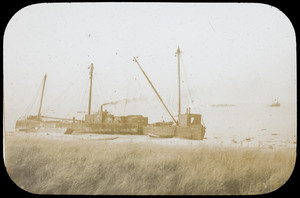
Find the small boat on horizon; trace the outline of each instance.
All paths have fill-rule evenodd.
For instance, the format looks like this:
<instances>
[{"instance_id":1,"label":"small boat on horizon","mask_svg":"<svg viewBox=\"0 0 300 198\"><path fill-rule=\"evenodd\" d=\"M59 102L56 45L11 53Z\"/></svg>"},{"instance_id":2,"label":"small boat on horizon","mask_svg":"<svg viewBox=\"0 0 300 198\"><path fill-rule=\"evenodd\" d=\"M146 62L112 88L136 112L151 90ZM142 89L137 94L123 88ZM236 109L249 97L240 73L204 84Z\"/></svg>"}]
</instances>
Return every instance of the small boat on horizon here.
<instances>
[{"instance_id":1,"label":"small boat on horizon","mask_svg":"<svg viewBox=\"0 0 300 198\"><path fill-rule=\"evenodd\" d=\"M271 107L280 107L280 104L276 98L275 98L270 106Z\"/></svg>"}]
</instances>

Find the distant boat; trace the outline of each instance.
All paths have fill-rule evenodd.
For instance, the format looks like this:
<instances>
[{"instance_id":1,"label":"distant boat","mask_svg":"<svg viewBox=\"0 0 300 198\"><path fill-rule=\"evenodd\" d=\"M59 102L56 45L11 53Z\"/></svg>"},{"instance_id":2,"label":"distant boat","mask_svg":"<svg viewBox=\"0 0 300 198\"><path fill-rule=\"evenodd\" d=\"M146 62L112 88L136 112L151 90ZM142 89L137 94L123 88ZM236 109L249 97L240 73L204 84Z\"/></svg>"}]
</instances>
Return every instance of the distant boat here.
<instances>
[{"instance_id":1,"label":"distant boat","mask_svg":"<svg viewBox=\"0 0 300 198\"><path fill-rule=\"evenodd\" d=\"M277 99L274 99L271 105L269 106L272 107L280 107L280 104Z\"/></svg>"}]
</instances>

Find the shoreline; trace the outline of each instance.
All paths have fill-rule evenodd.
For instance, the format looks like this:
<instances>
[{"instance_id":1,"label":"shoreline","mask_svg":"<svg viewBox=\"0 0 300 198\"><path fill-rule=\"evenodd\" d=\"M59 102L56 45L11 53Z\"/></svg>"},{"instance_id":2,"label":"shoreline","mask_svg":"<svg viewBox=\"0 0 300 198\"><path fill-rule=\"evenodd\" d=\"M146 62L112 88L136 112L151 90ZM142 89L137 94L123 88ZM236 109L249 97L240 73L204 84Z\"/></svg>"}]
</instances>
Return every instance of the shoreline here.
<instances>
[{"instance_id":1,"label":"shoreline","mask_svg":"<svg viewBox=\"0 0 300 198\"><path fill-rule=\"evenodd\" d=\"M190 146L194 147L201 146L208 146L242 148L254 148L271 149L292 148L296 149L297 143L295 137L295 141L287 140L283 141L279 141L275 139L264 140L257 137L227 137L213 136L205 137L203 141L197 140L182 139L177 137L171 138L153 138L146 135L129 135L107 134L78 134L68 135L61 132L24 132L6 131L4 134L4 139L6 135L7 136L27 137L57 140L72 141L76 140L97 141L105 141L117 143L138 143L155 144L169 146Z\"/></svg>"}]
</instances>

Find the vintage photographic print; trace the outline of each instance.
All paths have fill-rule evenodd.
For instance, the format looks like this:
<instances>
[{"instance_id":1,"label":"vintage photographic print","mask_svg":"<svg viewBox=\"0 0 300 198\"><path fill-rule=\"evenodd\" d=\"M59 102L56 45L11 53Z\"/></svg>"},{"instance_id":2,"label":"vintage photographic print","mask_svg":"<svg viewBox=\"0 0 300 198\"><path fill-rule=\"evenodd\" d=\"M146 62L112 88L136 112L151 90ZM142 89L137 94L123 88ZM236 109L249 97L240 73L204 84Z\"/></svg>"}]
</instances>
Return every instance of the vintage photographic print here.
<instances>
[{"instance_id":1,"label":"vintage photographic print","mask_svg":"<svg viewBox=\"0 0 300 198\"><path fill-rule=\"evenodd\" d=\"M276 7L257 3L41 3L27 6L15 13L7 24L3 39L3 146L4 162L7 173L17 187L32 194L63 195L258 195L276 191L288 181L293 172L296 159L297 134L296 69L296 41L294 28L288 17Z\"/></svg>"}]
</instances>

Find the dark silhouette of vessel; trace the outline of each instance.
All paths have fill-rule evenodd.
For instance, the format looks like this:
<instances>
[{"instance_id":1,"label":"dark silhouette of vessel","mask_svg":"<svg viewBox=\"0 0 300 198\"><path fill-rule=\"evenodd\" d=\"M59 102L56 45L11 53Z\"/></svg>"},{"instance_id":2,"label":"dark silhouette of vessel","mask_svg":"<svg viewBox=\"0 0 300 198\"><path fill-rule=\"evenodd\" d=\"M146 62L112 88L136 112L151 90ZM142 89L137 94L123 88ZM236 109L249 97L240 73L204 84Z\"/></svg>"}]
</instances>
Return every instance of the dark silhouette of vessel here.
<instances>
[{"instance_id":1,"label":"dark silhouette of vessel","mask_svg":"<svg viewBox=\"0 0 300 198\"><path fill-rule=\"evenodd\" d=\"M24 119L17 120L15 129L18 131L35 132L42 130L52 130L61 129L65 131L64 134L86 133L109 134L125 134L144 135L148 135L151 137L166 138L177 137L196 140L203 140L205 134L206 128L202 122L202 114L192 114L190 108L186 108L186 113L182 114L180 100L181 102L180 87L180 51L179 46L176 53L178 57L178 86L179 90L178 107L178 120L176 120L170 112L148 77L134 56L134 60L138 65L161 102L169 114L173 121L174 122L164 122L164 121L151 124L148 123L148 117L144 117L143 115L138 115L116 116L103 109L105 104L101 105L97 112L93 113L91 111L93 72L94 67L92 63L90 67L90 83L89 98L88 113L85 115L84 120L76 120L74 116L72 119L45 116L41 115L41 111L44 91L47 75L44 76L42 93L41 97L39 110L37 115L31 115Z\"/></svg>"}]
</instances>

